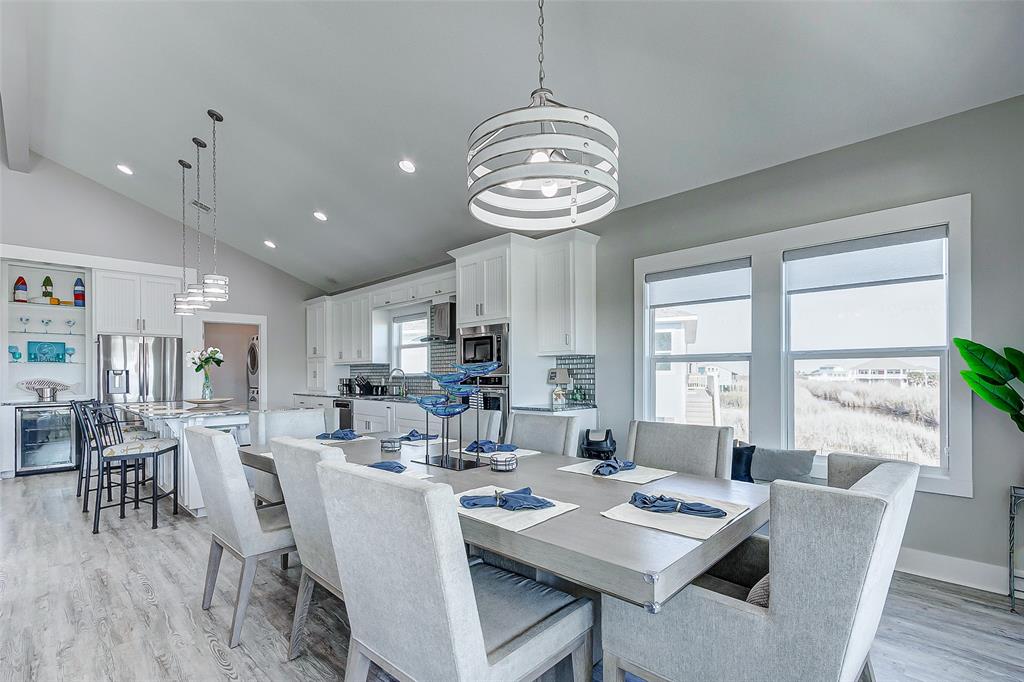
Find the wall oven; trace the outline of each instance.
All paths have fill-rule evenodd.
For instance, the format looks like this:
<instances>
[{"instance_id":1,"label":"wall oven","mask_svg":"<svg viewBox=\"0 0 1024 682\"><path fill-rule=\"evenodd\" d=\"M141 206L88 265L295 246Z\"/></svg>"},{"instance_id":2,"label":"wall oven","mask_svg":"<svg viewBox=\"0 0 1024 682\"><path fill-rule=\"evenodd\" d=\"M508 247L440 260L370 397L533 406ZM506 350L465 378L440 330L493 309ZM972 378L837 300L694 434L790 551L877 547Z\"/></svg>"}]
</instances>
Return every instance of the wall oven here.
<instances>
[{"instance_id":1,"label":"wall oven","mask_svg":"<svg viewBox=\"0 0 1024 682\"><path fill-rule=\"evenodd\" d=\"M496 324L481 326L460 328L457 332L457 356L460 363L500 362L500 366L490 376L508 376L510 372L508 347L509 324Z\"/></svg>"}]
</instances>

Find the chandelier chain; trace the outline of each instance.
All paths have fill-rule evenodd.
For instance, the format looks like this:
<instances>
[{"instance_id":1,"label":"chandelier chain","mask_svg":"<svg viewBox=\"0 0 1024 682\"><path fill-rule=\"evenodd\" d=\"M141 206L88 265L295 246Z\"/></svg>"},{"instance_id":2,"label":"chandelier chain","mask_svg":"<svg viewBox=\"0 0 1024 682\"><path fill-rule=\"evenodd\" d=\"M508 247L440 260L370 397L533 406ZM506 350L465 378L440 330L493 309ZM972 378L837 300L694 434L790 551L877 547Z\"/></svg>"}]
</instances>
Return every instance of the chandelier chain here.
<instances>
[{"instance_id":1,"label":"chandelier chain","mask_svg":"<svg viewBox=\"0 0 1024 682\"><path fill-rule=\"evenodd\" d=\"M218 244L217 229L217 143L216 132L217 122L214 117L212 125L212 215L213 241L213 273L217 274L217 248Z\"/></svg>"},{"instance_id":2,"label":"chandelier chain","mask_svg":"<svg viewBox=\"0 0 1024 682\"><path fill-rule=\"evenodd\" d=\"M544 0L538 0L539 15L538 20L539 31L538 40L539 49L538 56L538 67L539 87L543 89L545 76L544 63Z\"/></svg>"}]
</instances>

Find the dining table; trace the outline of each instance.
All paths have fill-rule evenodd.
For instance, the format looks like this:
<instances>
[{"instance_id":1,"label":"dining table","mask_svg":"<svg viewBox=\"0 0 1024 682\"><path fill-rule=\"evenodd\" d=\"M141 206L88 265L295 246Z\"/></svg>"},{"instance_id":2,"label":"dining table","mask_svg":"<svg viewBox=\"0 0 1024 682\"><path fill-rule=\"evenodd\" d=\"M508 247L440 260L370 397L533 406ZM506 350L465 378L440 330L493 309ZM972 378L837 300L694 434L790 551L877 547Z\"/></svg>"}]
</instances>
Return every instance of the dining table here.
<instances>
[{"instance_id":1,"label":"dining table","mask_svg":"<svg viewBox=\"0 0 1024 682\"><path fill-rule=\"evenodd\" d=\"M490 485L509 491L529 486L535 495L579 506L574 509L517 532L461 514L459 518L465 542L595 591L615 597L657 613L665 603L765 524L769 516L769 486L744 482L676 473L643 485L624 481L563 471L559 469L573 463L598 461L545 453L521 456L515 471L493 471L487 466L458 471L421 463L425 447L405 444L399 452L381 452L381 439L398 437L390 433L372 433L358 440L329 442L328 446L342 448L347 462L366 465L387 460L399 460L411 471L429 475L428 482L449 485L456 494ZM692 496L739 505L748 508L715 533L703 540L608 518L601 513L628 501L635 491L662 493L677 498ZM270 444L256 444L238 447L239 457L244 465L276 476ZM430 453L439 452L439 445L433 444Z\"/></svg>"}]
</instances>

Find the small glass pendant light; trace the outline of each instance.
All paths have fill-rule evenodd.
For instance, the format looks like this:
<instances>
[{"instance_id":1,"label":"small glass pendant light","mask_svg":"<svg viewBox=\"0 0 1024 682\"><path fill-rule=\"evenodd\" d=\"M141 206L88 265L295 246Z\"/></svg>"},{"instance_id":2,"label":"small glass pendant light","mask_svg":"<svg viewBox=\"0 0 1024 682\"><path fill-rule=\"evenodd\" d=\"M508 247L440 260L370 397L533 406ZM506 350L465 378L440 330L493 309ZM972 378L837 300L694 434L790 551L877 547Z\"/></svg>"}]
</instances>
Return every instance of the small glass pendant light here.
<instances>
[{"instance_id":1,"label":"small glass pendant light","mask_svg":"<svg viewBox=\"0 0 1024 682\"><path fill-rule=\"evenodd\" d=\"M217 139L216 135L217 123L224 121L223 116L217 111L211 109L206 112L212 120L212 204L213 248L213 272L202 275L201 279L204 302L226 302L229 298L229 276L217 274L217 250L218 244L217 221Z\"/></svg>"},{"instance_id":2,"label":"small glass pendant light","mask_svg":"<svg viewBox=\"0 0 1024 682\"><path fill-rule=\"evenodd\" d=\"M192 165L183 159L179 159L178 162L181 168L181 181L182 215L181 225L182 229L182 283L184 284L186 280L186 170L191 169ZM188 300L186 292L173 294L173 311L175 315L184 316L191 316L195 314L194 309Z\"/></svg>"},{"instance_id":3,"label":"small glass pendant light","mask_svg":"<svg viewBox=\"0 0 1024 682\"><path fill-rule=\"evenodd\" d=\"M207 146L204 140L194 136L192 140L196 147L196 197L195 201L196 209L197 255L196 267L197 273L197 282L185 285L185 300L196 310L207 310L212 306L205 298L203 284L198 278L198 274L201 270L201 234L200 169L200 151Z\"/></svg>"}]
</instances>

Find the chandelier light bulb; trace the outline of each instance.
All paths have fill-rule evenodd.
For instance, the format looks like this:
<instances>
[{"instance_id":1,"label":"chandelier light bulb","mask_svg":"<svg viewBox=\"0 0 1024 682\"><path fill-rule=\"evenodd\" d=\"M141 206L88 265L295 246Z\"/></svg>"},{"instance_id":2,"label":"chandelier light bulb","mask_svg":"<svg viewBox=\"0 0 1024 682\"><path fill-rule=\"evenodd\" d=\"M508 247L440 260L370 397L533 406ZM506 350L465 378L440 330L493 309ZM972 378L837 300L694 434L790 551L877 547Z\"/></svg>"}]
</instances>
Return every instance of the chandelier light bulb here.
<instances>
[{"instance_id":1,"label":"chandelier light bulb","mask_svg":"<svg viewBox=\"0 0 1024 682\"><path fill-rule=\"evenodd\" d=\"M518 190L522 188L523 184L523 180L514 180L504 184L504 187L514 190Z\"/></svg>"},{"instance_id":2,"label":"chandelier light bulb","mask_svg":"<svg viewBox=\"0 0 1024 682\"><path fill-rule=\"evenodd\" d=\"M542 180L541 187L541 192L545 197L552 198L558 193L558 186L555 180L551 179Z\"/></svg>"},{"instance_id":3,"label":"chandelier light bulb","mask_svg":"<svg viewBox=\"0 0 1024 682\"><path fill-rule=\"evenodd\" d=\"M549 161L549 156L547 152L543 150L534 150L528 159L528 163L545 163Z\"/></svg>"}]
</instances>

